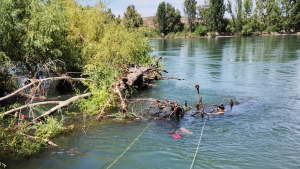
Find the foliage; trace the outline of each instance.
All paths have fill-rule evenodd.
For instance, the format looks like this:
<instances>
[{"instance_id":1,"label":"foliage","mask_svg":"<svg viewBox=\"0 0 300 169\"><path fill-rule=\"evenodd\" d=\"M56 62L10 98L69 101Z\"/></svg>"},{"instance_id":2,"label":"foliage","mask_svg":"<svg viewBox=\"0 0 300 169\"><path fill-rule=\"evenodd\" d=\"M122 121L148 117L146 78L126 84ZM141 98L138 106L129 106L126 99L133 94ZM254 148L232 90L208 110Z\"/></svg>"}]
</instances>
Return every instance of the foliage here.
<instances>
[{"instance_id":1,"label":"foliage","mask_svg":"<svg viewBox=\"0 0 300 169\"><path fill-rule=\"evenodd\" d=\"M190 31L193 32L194 20L195 22L196 16L196 7L197 1L195 0L185 0L183 4L183 10L185 14L186 16L187 14L189 26Z\"/></svg>"},{"instance_id":2,"label":"foliage","mask_svg":"<svg viewBox=\"0 0 300 169\"><path fill-rule=\"evenodd\" d=\"M28 129L32 129L35 131L34 134L34 135L43 139L48 138L54 137L56 135L60 133L65 130L66 130L66 127L63 127L63 122L64 120L63 115L60 121L56 120L58 119L52 116L47 116L45 119L45 121L40 121L36 123L31 127Z\"/></svg>"},{"instance_id":3,"label":"foliage","mask_svg":"<svg viewBox=\"0 0 300 169\"><path fill-rule=\"evenodd\" d=\"M18 128L17 128L15 123L17 123L16 119L11 119L5 120L1 118L0 121L1 130L0 131L0 156L2 157L6 157L10 156L14 159L18 159L32 155L42 150L46 145L43 141L44 140L31 140L23 135L27 132L23 129L25 124L20 123Z\"/></svg>"},{"instance_id":4,"label":"foliage","mask_svg":"<svg viewBox=\"0 0 300 169\"><path fill-rule=\"evenodd\" d=\"M135 6L134 5L130 5L127 7L127 11L124 14L124 18L123 20L125 27L130 28L141 27L143 25L143 21L141 15L135 10Z\"/></svg>"},{"instance_id":5,"label":"foliage","mask_svg":"<svg viewBox=\"0 0 300 169\"><path fill-rule=\"evenodd\" d=\"M208 26L210 30L211 31L215 32L216 31L220 31L224 20L223 17L224 17L225 9L224 0L212 0L214 1L210 1L209 6L209 13Z\"/></svg>"},{"instance_id":6,"label":"foliage","mask_svg":"<svg viewBox=\"0 0 300 169\"><path fill-rule=\"evenodd\" d=\"M198 17L202 22L206 24L209 18L209 5L207 1L208 0L205 0L204 3L204 4L197 6L198 16Z\"/></svg>"},{"instance_id":7,"label":"foliage","mask_svg":"<svg viewBox=\"0 0 300 169\"><path fill-rule=\"evenodd\" d=\"M181 15L179 10L177 9L175 12L175 8L169 3L166 4L164 1L159 4L156 14L156 16L154 19L154 23L158 24L157 25L157 28L159 32L159 33L163 33L166 34L170 32L177 32L182 31L183 27L183 25L181 22Z\"/></svg>"},{"instance_id":8,"label":"foliage","mask_svg":"<svg viewBox=\"0 0 300 169\"><path fill-rule=\"evenodd\" d=\"M37 71L39 66L49 60L62 59L69 61L66 67L70 68L79 67L80 61L80 57L77 55L72 55L72 43L68 38L69 31L68 30L68 23L63 4L58 0L50 0L46 2L42 1L24 0L4 0L0 2L0 21L1 25L0 36L1 41L0 46L0 50L14 63L23 71L32 72L32 73Z\"/></svg>"},{"instance_id":9,"label":"foliage","mask_svg":"<svg viewBox=\"0 0 300 169\"><path fill-rule=\"evenodd\" d=\"M244 25L242 29L242 35L248 36L252 35L253 32L252 23L247 23L249 24Z\"/></svg>"},{"instance_id":10,"label":"foliage","mask_svg":"<svg viewBox=\"0 0 300 169\"><path fill-rule=\"evenodd\" d=\"M39 122L30 127L26 129L25 128L27 121L19 120L15 118L3 118L3 116L0 116L0 155L1 159L6 158L11 158L16 160L33 155L41 151L46 147L47 147L47 143L42 139L53 137L66 129L63 125L63 117L60 121L55 117L47 117L45 122ZM30 132L33 135L29 135Z\"/></svg>"},{"instance_id":11,"label":"foliage","mask_svg":"<svg viewBox=\"0 0 300 169\"><path fill-rule=\"evenodd\" d=\"M198 35L203 36L207 33L207 27L204 25L196 25L196 29L194 33Z\"/></svg>"},{"instance_id":12,"label":"foliage","mask_svg":"<svg viewBox=\"0 0 300 169\"><path fill-rule=\"evenodd\" d=\"M158 33L156 29L155 28L147 27L139 27L138 30L139 31L146 37L150 38L154 38L154 37L158 36Z\"/></svg>"},{"instance_id":13,"label":"foliage","mask_svg":"<svg viewBox=\"0 0 300 169\"><path fill-rule=\"evenodd\" d=\"M167 12L166 11L166 5L165 1L164 1L160 3L157 10L156 15L154 22L158 24L157 25L158 32L166 34L166 29L167 25L166 16Z\"/></svg>"},{"instance_id":14,"label":"foliage","mask_svg":"<svg viewBox=\"0 0 300 169\"><path fill-rule=\"evenodd\" d=\"M118 76L125 70L127 65L131 63L141 64L144 65L150 63L151 59L149 52L152 50L148 39L144 37L144 33L138 30L132 30L129 33L125 27L112 24L113 25L105 25L105 29L106 31L105 36L101 39L101 43L91 43L90 45L83 49L84 58L86 58L86 64L84 68L85 74L90 77L91 81L85 83L88 87L93 96L88 100L82 101L81 108L85 110L90 113L96 113L107 101L110 96L109 92L113 84Z\"/></svg>"}]
</instances>

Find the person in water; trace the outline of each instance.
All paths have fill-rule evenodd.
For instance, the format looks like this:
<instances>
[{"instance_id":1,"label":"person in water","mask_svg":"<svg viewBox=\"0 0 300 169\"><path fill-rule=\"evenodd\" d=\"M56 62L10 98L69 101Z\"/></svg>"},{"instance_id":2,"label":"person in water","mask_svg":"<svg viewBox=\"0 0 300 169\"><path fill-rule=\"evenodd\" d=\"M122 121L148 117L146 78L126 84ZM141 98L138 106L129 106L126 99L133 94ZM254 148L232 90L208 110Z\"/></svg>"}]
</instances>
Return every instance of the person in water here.
<instances>
[{"instance_id":1,"label":"person in water","mask_svg":"<svg viewBox=\"0 0 300 169\"><path fill-rule=\"evenodd\" d=\"M218 107L217 111L224 112L225 110L225 108L222 102Z\"/></svg>"}]
</instances>

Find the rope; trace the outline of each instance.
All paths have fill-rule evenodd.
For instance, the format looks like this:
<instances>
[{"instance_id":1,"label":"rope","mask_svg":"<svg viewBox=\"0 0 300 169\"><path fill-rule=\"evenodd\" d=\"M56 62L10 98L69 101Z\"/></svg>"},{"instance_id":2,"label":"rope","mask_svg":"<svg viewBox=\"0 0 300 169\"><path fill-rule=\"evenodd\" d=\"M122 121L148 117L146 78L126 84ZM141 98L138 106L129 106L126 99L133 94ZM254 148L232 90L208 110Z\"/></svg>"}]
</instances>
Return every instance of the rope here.
<instances>
[{"instance_id":1,"label":"rope","mask_svg":"<svg viewBox=\"0 0 300 169\"><path fill-rule=\"evenodd\" d=\"M207 117L206 117L203 125L201 134L199 140L197 148L192 162L190 169L192 169L196 158L199 147L201 142L204 129L205 124Z\"/></svg>"},{"instance_id":2,"label":"rope","mask_svg":"<svg viewBox=\"0 0 300 169\"><path fill-rule=\"evenodd\" d=\"M109 167L106 168L108 169L120 159L126 152L126 151L130 149L131 147L139 138L148 128L151 124L150 122L140 134L139 136L138 134L138 137L134 139L134 141L128 146L130 147L127 147L121 155L117 158L115 160Z\"/></svg>"}]
</instances>

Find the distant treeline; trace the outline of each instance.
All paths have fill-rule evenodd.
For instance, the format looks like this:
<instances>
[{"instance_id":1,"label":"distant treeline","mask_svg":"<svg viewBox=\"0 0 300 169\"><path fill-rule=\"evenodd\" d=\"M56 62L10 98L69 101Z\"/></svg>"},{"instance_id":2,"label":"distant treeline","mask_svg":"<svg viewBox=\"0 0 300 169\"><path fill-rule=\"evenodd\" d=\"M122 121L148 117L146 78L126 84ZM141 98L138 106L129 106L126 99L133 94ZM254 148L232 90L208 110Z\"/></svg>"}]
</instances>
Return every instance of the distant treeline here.
<instances>
[{"instance_id":1,"label":"distant treeline","mask_svg":"<svg viewBox=\"0 0 300 169\"><path fill-rule=\"evenodd\" d=\"M153 21L157 35L164 36L171 34L185 33L189 32L195 35L206 35L208 31L213 36L216 32L221 33L225 33L233 35L243 35L247 36L254 35L258 35L263 32L268 33L274 32L283 33L295 33L299 31L300 25L300 0L294 0L237 0L233 2L229 0L225 3L224 0L207 0L202 4L197 5L197 0L185 0L182 5L184 13L188 18L188 24L184 25L181 21L181 14L179 10L174 8L170 3L162 2L158 4L158 7ZM128 20L128 16L132 16L137 20L136 26L140 26L143 24L141 19L136 19L136 15L125 15L123 19ZM225 11L229 14L230 18L224 18ZM126 14L132 13L129 9L133 5L128 7Z\"/></svg>"}]
</instances>

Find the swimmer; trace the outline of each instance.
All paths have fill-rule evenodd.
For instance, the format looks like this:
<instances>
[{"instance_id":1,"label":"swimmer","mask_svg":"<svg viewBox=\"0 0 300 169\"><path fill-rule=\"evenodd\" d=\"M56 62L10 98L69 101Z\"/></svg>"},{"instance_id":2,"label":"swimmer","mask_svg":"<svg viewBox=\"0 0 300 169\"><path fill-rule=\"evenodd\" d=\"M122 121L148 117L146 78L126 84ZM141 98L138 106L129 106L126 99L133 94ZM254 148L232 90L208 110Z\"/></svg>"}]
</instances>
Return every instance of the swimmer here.
<instances>
[{"instance_id":1,"label":"swimmer","mask_svg":"<svg viewBox=\"0 0 300 169\"><path fill-rule=\"evenodd\" d=\"M186 133L188 133L190 135L194 134L193 133L187 129L185 128L181 128L183 127L179 128L179 131Z\"/></svg>"},{"instance_id":2,"label":"swimmer","mask_svg":"<svg viewBox=\"0 0 300 169\"><path fill-rule=\"evenodd\" d=\"M189 135L193 135L193 133L187 129L185 128L180 127L178 130L172 130L168 131L169 134L180 133L180 132L184 133L188 133Z\"/></svg>"},{"instance_id":3,"label":"swimmer","mask_svg":"<svg viewBox=\"0 0 300 169\"><path fill-rule=\"evenodd\" d=\"M221 105L218 106L217 111L220 112L224 112L225 110L225 108L222 102Z\"/></svg>"}]
</instances>

